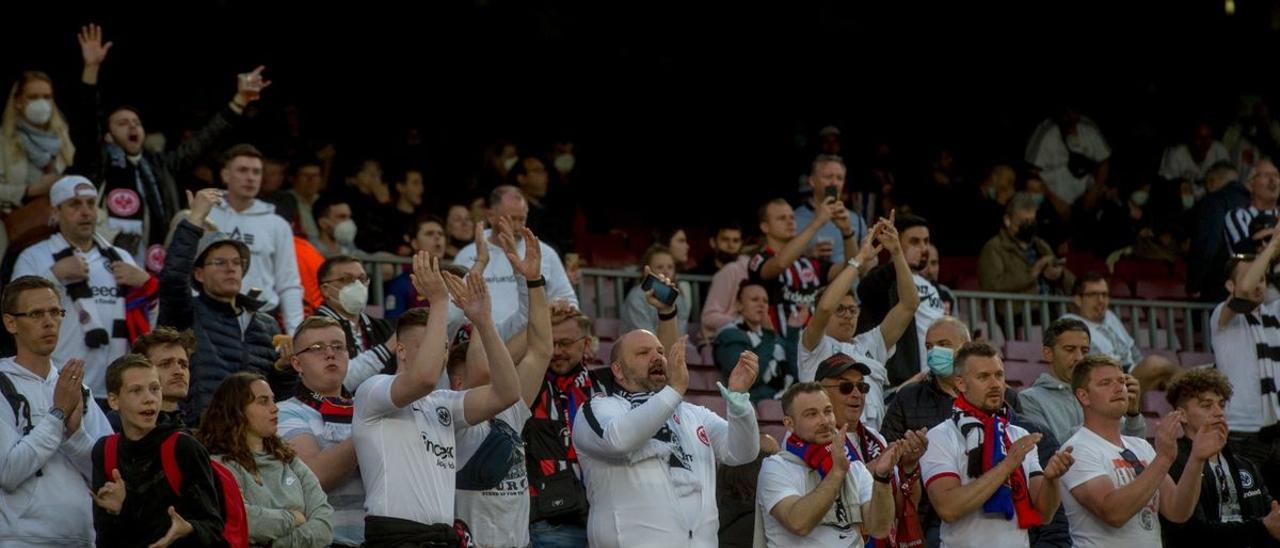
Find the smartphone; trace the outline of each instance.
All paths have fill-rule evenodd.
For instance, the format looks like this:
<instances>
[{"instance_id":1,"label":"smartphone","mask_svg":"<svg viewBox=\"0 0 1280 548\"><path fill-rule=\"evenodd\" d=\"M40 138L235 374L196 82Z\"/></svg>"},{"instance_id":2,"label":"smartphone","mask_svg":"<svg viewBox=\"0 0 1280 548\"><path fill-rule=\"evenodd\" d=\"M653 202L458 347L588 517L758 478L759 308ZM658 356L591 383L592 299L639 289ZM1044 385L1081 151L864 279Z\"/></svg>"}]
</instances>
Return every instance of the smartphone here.
<instances>
[{"instance_id":1,"label":"smartphone","mask_svg":"<svg viewBox=\"0 0 1280 548\"><path fill-rule=\"evenodd\" d=\"M678 292L675 287L668 285L652 275L647 275L642 282L641 287L642 291L653 291L656 298L665 305L669 306L675 303L678 296Z\"/></svg>"},{"instance_id":2,"label":"smartphone","mask_svg":"<svg viewBox=\"0 0 1280 548\"><path fill-rule=\"evenodd\" d=\"M825 187L823 197L824 201L829 198L834 199L838 202L840 200L839 191L838 185L830 184Z\"/></svg>"}]
</instances>

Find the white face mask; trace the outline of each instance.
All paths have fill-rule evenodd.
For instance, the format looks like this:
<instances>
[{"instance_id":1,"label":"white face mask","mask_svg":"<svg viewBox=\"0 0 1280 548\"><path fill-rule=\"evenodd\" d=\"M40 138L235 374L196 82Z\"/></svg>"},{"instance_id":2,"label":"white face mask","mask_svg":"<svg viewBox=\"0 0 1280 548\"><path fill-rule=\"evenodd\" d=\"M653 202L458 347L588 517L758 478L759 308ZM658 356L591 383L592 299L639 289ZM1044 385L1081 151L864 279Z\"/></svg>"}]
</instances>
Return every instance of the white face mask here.
<instances>
[{"instance_id":1,"label":"white face mask","mask_svg":"<svg viewBox=\"0 0 1280 548\"><path fill-rule=\"evenodd\" d=\"M39 99L28 102L24 109L23 113L27 121L35 125L43 125L49 122L52 116L53 110L52 102L47 99Z\"/></svg>"},{"instance_id":2,"label":"white face mask","mask_svg":"<svg viewBox=\"0 0 1280 548\"><path fill-rule=\"evenodd\" d=\"M343 310L352 316L362 313L368 301L368 287L362 282L357 281L347 285L340 290L339 295L339 303Z\"/></svg>"},{"instance_id":3,"label":"white face mask","mask_svg":"<svg viewBox=\"0 0 1280 548\"><path fill-rule=\"evenodd\" d=\"M518 160L518 157L514 156L508 157L503 159L504 170L510 171Z\"/></svg>"},{"instance_id":4,"label":"white face mask","mask_svg":"<svg viewBox=\"0 0 1280 548\"><path fill-rule=\"evenodd\" d=\"M353 220L347 219L334 227L333 232L334 239L340 244L346 246L351 246L354 242L357 231L357 226Z\"/></svg>"},{"instance_id":5,"label":"white face mask","mask_svg":"<svg viewBox=\"0 0 1280 548\"><path fill-rule=\"evenodd\" d=\"M566 153L555 158L554 162L554 166L559 173L563 174L567 174L571 172L575 165L575 159L574 155Z\"/></svg>"}]
</instances>

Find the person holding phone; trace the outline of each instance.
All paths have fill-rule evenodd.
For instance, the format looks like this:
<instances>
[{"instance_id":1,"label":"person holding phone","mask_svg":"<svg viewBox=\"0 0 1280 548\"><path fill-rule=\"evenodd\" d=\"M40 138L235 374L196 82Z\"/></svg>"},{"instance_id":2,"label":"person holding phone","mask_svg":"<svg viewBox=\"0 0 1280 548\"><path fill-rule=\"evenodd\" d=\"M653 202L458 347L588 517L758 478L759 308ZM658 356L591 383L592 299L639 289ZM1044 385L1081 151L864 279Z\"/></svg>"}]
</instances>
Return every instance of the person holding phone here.
<instances>
[{"instance_id":1,"label":"person holding phone","mask_svg":"<svg viewBox=\"0 0 1280 548\"><path fill-rule=\"evenodd\" d=\"M655 276L646 275L641 282L632 288L628 294L621 312L621 332L625 333L637 329L642 329L657 333L659 323L659 311L648 302L647 294L651 291L664 307L675 305L676 310L677 336L685 335L692 306L687 295L680 293L675 287L659 282ZM660 274L671 280L675 279L676 266L674 254L665 246L656 243L646 251L642 261L642 267L647 267L649 272Z\"/></svg>"},{"instance_id":2,"label":"person holding phone","mask_svg":"<svg viewBox=\"0 0 1280 548\"><path fill-rule=\"evenodd\" d=\"M843 203L842 195L847 172L843 160L838 156L824 154L817 157L813 162L810 174L806 179L807 190L812 192L810 198L794 209L797 226L803 231L818 220L818 210L820 205L832 200ZM817 232L811 252L815 256L838 265L854 254L846 254L844 248L840 245L843 235L853 231L853 241L860 242L868 232L867 223L857 212L849 211L850 228L846 229L840 228L832 219L817 223Z\"/></svg>"}]
</instances>

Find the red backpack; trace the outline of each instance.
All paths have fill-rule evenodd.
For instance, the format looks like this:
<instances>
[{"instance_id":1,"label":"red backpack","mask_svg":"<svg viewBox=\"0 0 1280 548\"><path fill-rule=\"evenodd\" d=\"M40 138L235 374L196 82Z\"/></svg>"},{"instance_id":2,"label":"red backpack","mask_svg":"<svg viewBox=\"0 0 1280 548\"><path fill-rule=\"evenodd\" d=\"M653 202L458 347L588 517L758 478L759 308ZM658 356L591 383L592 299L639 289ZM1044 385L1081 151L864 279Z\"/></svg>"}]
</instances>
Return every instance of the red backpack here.
<instances>
[{"instance_id":1,"label":"red backpack","mask_svg":"<svg viewBox=\"0 0 1280 548\"><path fill-rule=\"evenodd\" d=\"M222 536L231 548L249 548L247 518L241 491L234 475L220 462L210 459L209 463L222 500L222 510L224 521ZM183 482L183 475L176 458L176 447L181 431L175 431L161 444L161 461L165 477L175 495L181 496L181 489ZM118 445L120 434L113 434L106 437L103 454L106 475L109 479L117 465Z\"/></svg>"}]
</instances>

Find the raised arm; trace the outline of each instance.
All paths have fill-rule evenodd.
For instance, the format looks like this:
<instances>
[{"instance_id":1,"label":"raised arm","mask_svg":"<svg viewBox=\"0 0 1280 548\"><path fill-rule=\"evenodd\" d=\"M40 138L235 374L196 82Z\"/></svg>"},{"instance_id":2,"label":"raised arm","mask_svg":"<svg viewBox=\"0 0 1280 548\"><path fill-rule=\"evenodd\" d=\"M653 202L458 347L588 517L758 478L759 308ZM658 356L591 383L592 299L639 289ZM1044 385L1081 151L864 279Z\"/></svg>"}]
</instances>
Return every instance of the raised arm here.
<instances>
[{"instance_id":1,"label":"raised arm","mask_svg":"<svg viewBox=\"0 0 1280 548\"><path fill-rule=\"evenodd\" d=\"M887 348L893 348L914 320L916 310L921 303L911 270L902 251L898 232L894 225L895 212L890 212L890 218L885 222L879 236L881 245L890 252L894 267L896 288L898 301L888 312L880 325L881 335Z\"/></svg>"},{"instance_id":2,"label":"raised arm","mask_svg":"<svg viewBox=\"0 0 1280 548\"><path fill-rule=\"evenodd\" d=\"M760 278L767 280L772 280L776 278L787 268L800 258L809 243L817 233L832 217L832 198L828 203L816 208L814 220L792 239L773 257L767 260L760 268Z\"/></svg>"},{"instance_id":3,"label":"raised arm","mask_svg":"<svg viewBox=\"0 0 1280 548\"><path fill-rule=\"evenodd\" d=\"M874 257L879 253L880 248L875 239L883 228L883 223L877 223L869 232L856 256L852 256L861 267L845 269L835 276L820 298L812 319L802 332L801 343L807 351L814 351L824 335L826 327L844 295L849 294L854 282L861 276L863 265L869 266Z\"/></svg>"},{"instance_id":4,"label":"raised arm","mask_svg":"<svg viewBox=\"0 0 1280 548\"><path fill-rule=\"evenodd\" d=\"M411 279L418 294L423 295L432 303L441 303L429 314L425 335L413 359L399 365L399 369L390 389L391 403L400 409L427 395L435 388L445 364L448 350L446 337L447 317L443 303L447 302L448 294L440 268L439 259L422 250L415 257Z\"/></svg>"},{"instance_id":5,"label":"raised arm","mask_svg":"<svg viewBox=\"0 0 1280 548\"><path fill-rule=\"evenodd\" d=\"M521 400L526 404L533 402L542 386L553 351L551 317L546 295L546 280L542 277L541 266L542 259L540 242L529 228L521 228L527 251L523 260L518 257L514 240L506 236L501 239L502 248L514 270L524 283L534 285L527 290L528 325L525 337L526 349L516 369L520 386Z\"/></svg>"},{"instance_id":6,"label":"raised arm","mask_svg":"<svg viewBox=\"0 0 1280 548\"><path fill-rule=\"evenodd\" d=\"M447 272L443 276L456 305L463 310L476 332L488 358L491 384L467 390L464 399L464 417L467 424L475 425L490 419L517 402L520 397L519 381L510 355L492 319L492 306L486 282L481 272L470 271L465 281Z\"/></svg>"}]
</instances>

